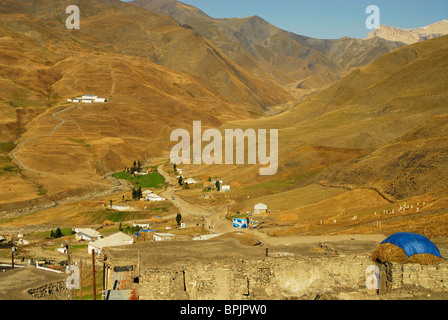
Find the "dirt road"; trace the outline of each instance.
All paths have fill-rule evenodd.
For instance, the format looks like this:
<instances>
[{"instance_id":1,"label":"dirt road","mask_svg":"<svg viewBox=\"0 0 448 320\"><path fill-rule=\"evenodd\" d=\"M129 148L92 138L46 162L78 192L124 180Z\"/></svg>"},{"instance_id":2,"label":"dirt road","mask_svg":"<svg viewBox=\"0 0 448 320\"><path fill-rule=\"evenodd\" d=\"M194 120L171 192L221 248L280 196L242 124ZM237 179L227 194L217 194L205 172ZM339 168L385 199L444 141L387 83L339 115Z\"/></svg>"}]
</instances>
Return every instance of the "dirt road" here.
<instances>
[{"instance_id":1,"label":"dirt road","mask_svg":"<svg viewBox=\"0 0 448 320\"><path fill-rule=\"evenodd\" d=\"M186 217L189 216L204 217L204 228L217 233L226 233L235 231L231 223L226 218L229 208L233 203L231 202L217 206L209 207L205 207L196 205L184 200L175 194L178 188L178 180L172 177L164 170L164 166L160 165L157 170L164 178L168 186L161 194L164 197L173 203L178 209L182 216Z\"/></svg>"},{"instance_id":2,"label":"dirt road","mask_svg":"<svg viewBox=\"0 0 448 320\"><path fill-rule=\"evenodd\" d=\"M49 172L45 172L34 169L27 166L23 163L17 153L19 151L28 143L35 140L45 137L53 135L60 127L66 123L66 119L59 117L64 113L69 110L76 108L79 104L76 104L53 113L50 115L60 121L53 127L51 131L46 134L30 138L24 141L17 146L14 150L10 152L9 156L14 160L19 167L23 170L41 175L51 176L53 177L72 180L85 182L86 183L99 185L104 186L110 186L110 184L108 183L99 182L81 178L74 176L65 175L57 174Z\"/></svg>"}]
</instances>

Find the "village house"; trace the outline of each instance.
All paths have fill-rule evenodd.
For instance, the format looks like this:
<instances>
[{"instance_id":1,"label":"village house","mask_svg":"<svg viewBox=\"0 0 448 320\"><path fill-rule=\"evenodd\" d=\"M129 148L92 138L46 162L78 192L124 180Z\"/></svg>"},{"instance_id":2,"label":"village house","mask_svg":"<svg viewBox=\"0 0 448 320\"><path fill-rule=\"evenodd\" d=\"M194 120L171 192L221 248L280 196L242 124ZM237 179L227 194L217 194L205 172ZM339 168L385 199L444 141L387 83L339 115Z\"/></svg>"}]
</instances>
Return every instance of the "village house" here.
<instances>
[{"instance_id":1,"label":"village house","mask_svg":"<svg viewBox=\"0 0 448 320\"><path fill-rule=\"evenodd\" d=\"M230 185L223 185L222 184L221 189L220 191L227 192L229 192L231 188Z\"/></svg>"},{"instance_id":2,"label":"village house","mask_svg":"<svg viewBox=\"0 0 448 320\"><path fill-rule=\"evenodd\" d=\"M133 223L133 227L141 227L139 228L145 229L149 228L149 224L145 223Z\"/></svg>"},{"instance_id":3,"label":"village house","mask_svg":"<svg viewBox=\"0 0 448 320\"><path fill-rule=\"evenodd\" d=\"M169 241L174 240L175 236L174 234L168 233L154 233L153 238L154 241Z\"/></svg>"},{"instance_id":4,"label":"village house","mask_svg":"<svg viewBox=\"0 0 448 320\"><path fill-rule=\"evenodd\" d=\"M83 240L88 241L98 240L104 237L97 231L90 228L75 228L74 230L76 234L75 236L76 240L81 241Z\"/></svg>"},{"instance_id":5,"label":"village house","mask_svg":"<svg viewBox=\"0 0 448 320\"><path fill-rule=\"evenodd\" d=\"M103 103L107 102L107 99L103 97L99 97L95 95L91 95L85 94L81 97L77 97L74 99L67 99L67 102L77 103L81 102L82 103Z\"/></svg>"},{"instance_id":6,"label":"village house","mask_svg":"<svg viewBox=\"0 0 448 320\"><path fill-rule=\"evenodd\" d=\"M254 206L254 213L257 214L263 214L267 213L267 207L266 205L262 203L259 203Z\"/></svg>"},{"instance_id":7,"label":"village house","mask_svg":"<svg viewBox=\"0 0 448 320\"><path fill-rule=\"evenodd\" d=\"M119 211L127 211L132 210L132 207L131 206L123 205L112 205L112 209Z\"/></svg>"},{"instance_id":8,"label":"village house","mask_svg":"<svg viewBox=\"0 0 448 320\"><path fill-rule=\"evenodd\" d=\"M185 180L184 183L191 185L189 184L195 184L197 183L193 178L189 178Z\"/></svg>"},{"instance_id":9,"label":"village house","mask_svg":"<svg viewBox=\"0 0 448 320\"><path fill-rule=\"evenodd\" d=\"M145 200L148 201L155 202L166 201L166 199L156 194L152 193L145 195Z\"/></svg>"},{"instance_id":10,"label":"village house","mask_svg":"<svg viewBox=\"0 0 448 320\"><path fill-rule=\"evenodd\" d=\"M92 255L92 250L98 255L100 255L103 248L107 247L118 246L130 245L133 244L134 240L132 236L127 235L121 232L119 232L114 234L96 241L91 241L88 246L88 253Z\"/></svg>"}]
</instances>

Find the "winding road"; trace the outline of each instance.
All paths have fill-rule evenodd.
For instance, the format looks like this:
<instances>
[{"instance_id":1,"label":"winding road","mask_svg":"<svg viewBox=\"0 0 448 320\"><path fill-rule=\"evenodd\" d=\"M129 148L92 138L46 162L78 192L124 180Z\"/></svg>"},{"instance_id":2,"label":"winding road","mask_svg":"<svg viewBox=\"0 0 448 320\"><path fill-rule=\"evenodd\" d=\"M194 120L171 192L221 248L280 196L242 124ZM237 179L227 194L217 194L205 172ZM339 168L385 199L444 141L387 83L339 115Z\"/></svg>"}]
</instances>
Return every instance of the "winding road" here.
<instances>
[{"instance_id":1,"label":"winding road","mask_svg":"<svg viewBox=\"0 0 448 320\"><path fill-rule=\"evenodd\" d=\"M46 172L38 170L31 168L24 164L20 158L17 154L17 152L30 142L41 138L50 136L57 132L60 127L66 123L65 119L58 116L64 113L79 106L79 104L77 104L63 109L58 111L51 114L51 116L60 121L60 122L55 125L52 130L45 134L27 139L19 144L14 150L10 152L9 156L13 159L19 167L23 170L41 175L43 175L65 179L74 180L87 183L110 187L111 185L108 183L102 182L98 182L73 176L58 174L50 172Z\"/></svg>"}]
</instances>

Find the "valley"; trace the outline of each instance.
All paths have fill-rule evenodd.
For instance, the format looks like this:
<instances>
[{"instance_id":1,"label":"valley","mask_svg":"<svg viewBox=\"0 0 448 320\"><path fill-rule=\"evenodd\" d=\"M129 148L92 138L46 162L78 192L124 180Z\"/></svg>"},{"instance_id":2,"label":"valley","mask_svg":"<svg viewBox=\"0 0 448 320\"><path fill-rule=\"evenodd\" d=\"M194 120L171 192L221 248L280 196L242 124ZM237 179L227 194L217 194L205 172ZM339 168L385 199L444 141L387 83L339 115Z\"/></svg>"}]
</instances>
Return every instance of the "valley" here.
<instances>
[{"instance_id":1,"label":"valley","mask_svg":"<svg viewBox=\"0 0 448 320\"><path fill-rule=\"evenodd\" d=\"M64 10L70 1L40 0L24 5L15 0L0 1L0 235L10 244L18 244L19 235L29 243L20 246L20 254L31 259L50 259L63 261L67 258L53 250L66 239L49 239L49 232L54 229L93 228L107 237L126 228L137 245L149 240L134 233L135 224L143 224L155 233L170 233L178 242L191 242L198 237L235 240L249 251L261 247L273 247L355 239L363 251L374 242L398 232L421 233L446 248L448 205L447 173L448 147L448 35L444 35L445 20L431 28L437 30L426 37L397 33L374 33L365 39L315 39L282 30L259 17L216 19L193 7L178 1L136 0L129 2L114 0L79 0L80 12L90 12L83 18L81 30L68 30L63 28ZM195 120L201 122L201 133L208 129L217 129L223 136L226 129L278 130L278 168L274 175L259 174L266 164L216 164L194 163L173 165L169 150L175 145L169 138L174 129L184 129L193 133ZM103 104L66 101L84 94L94 94L108 99ZM76 242L70 233L66 238L80 246L74 256L89 259L86 242ZM0 248L0 260L6 264L10 259L10 247ZM233 218L248 220L248 229L235 229ZM138 199L131 191L135 188L148 192ZM259 203L268 207L264 212L256 212ZM248 145L244 141L245 160L249 160ZM140 171L128 170L136 160ZM179 213L182 217L182 228L176 220ZM149 193L162 200L150 200Z\"/></svg>"}]
</instances>

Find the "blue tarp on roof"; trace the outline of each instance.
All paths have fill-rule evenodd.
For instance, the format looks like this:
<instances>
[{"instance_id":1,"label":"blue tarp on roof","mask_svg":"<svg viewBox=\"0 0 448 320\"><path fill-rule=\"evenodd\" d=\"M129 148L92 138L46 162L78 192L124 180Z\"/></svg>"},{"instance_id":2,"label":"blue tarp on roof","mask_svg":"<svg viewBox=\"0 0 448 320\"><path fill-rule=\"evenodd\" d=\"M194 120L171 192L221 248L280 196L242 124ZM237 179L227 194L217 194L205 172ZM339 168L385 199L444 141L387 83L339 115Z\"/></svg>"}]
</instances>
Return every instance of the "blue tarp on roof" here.
<instances>
[{"instance_id":1,"label":"blue tarp on roof","mask_svg":"<svg viewBox=\"0 0 448 320\"><path fill-rule=\"evenodd\" d=\"M443 258L440 253L439 249L426 237L420 234L401 232L403 233L397 233L392 235L383 241L381 244L390 243L395 245L403 249L408 257L409 257L415 254L423 254L425 253L434 255Z\"/></svg>"}]
</instances>

